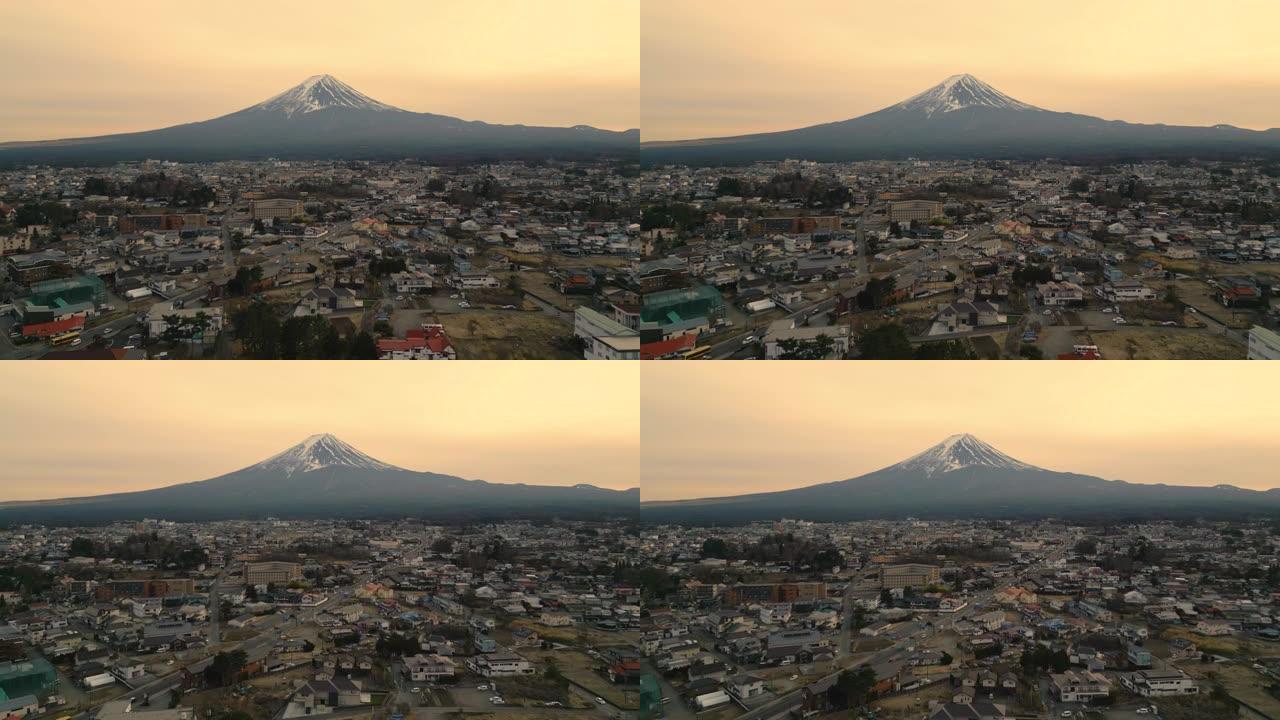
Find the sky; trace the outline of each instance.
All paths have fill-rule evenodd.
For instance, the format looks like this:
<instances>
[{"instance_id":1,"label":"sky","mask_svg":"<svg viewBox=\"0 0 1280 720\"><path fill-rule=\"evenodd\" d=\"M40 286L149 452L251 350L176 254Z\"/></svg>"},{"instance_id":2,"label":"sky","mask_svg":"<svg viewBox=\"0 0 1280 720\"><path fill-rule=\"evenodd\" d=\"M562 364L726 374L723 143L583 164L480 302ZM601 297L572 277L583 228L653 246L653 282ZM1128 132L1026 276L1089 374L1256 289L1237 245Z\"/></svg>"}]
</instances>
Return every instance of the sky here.
<instances>
[{"instance_id":1,"label":"sky","mask_svg":"<svg viewBox=\"0 0 1280 720\"><path fill-rule=\"evenodd\" d=\"M1280 126L1280 45L1273 37L1280 23L1280 4L1274 0L1234 0L1224 4L1199 0L1078 0L1068 3L1016 0L898 0L886 3L861 0L794 0L782 4L768 0L644 0L641 10L642 138L648 140L687 139L789 129L855 117L900 102L956 74L970 73L1016 99L1041 107L1133 122L1206 125L1225 123L1256 129Z\"/></svg>"},{"instance_id":2,"label":"sky","mask_svg":"<svg viewBox=\"0 0 1280 720\"><path fill-rule=\"evenodd\" d=\"M409 110L491 122L568 126L582 123L617 130L639 127L639 0L380 0L363 4L333 0L220 0L217 4L147 0L0 0L0 66L6 69L0 88L0 141L49 139L146 130L221 116L261 102L314 75L331 74L374 99Z\"/></svg>"},{"instance_id":3,"label":"sky","mask_svg":"<svg viewBox=\"0 0 1280 720\"><path fill-rule=\"evenodd\" d=\"M266 362L220 363L8 363L3 367L4 411L0 419L0 500L30 500L139 490L205 479L257 463L315 434L330 432L366 454L397 466L495 482L564 485L586 483L617 489L638 487L639 369L635 363L497 362L413 363Z\"/></svg>"},{"instance_id":4,"label":"sky","mask_svg":"<svg viewBox=\"0 0 1280 720\"><path fill-rule=\"evenodd\" d=\"M1014 458L1045 468L1132 482L1201 485L1231 484L1254 489L1280 488L1280 444L1275 441L1280 422L1280 377L1268 363L1172 361L1116 363L817 362L745 363L646 363L642 371L641 497L645 501L711 497L787 489L852 478L902 461L953 434L970 433Z\"/></svg>"}]
</instances>

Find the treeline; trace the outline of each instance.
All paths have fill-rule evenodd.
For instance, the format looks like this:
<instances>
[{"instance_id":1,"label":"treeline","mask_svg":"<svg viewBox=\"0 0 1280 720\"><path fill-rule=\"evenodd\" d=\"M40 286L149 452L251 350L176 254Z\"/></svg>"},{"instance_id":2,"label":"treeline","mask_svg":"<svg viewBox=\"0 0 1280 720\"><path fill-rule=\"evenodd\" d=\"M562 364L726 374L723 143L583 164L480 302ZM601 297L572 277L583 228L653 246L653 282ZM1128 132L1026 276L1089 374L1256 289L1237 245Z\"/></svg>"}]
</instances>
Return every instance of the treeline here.
<instances>
[{"instance_id":1,"label":"treeline","mask_svg":"<svg viewBox=\"0 0 1280 720\"><path fill-rule=\"evenodd\" d=\"M844 561L842 554L832 545L797 537L792 533L773 533L760 538L756 543L736 544L717 537L707 539L702 546L702 557L731 560L745 560L757 563L785 562L798 567L806 567L823 572L842 565Z\"/></svg>"},{"instance_id":2,"label":"treeline","mask_svg":"<svg viewBox=\"0 0 1280 720\"><path fill-rule=\"evenodd\" d=\"M96 543L89 538L77 537L72 540L68 552L72 557L111 558L124 562L147 561L154 562L163 567L173 567L183 570L192 570L209 562L206 550L188 541L164 538L154 533L138 533L130 536L120 543Z\"/></svg>"},{"instance_id":3,"label":"treeline","mask_svg":"<svg viewBox=\"0 0 1280 720\"><path fill-rule=\"evenodd\" d=\"M778 173L765 182L759 183L746 179L726 176L719 179L716 190L717 196L760 197L773 200L787 200L802 201L809 206L837 206L854 201L853 193L848 187L832 179L823 177L807 177L802 173L798 171L790 173Z\"/></svg>"},{"instance_id":4,"label":"treeline","mask_svg":"<svg viewBox=\"0 0 1280 720\"><path fill-rule=\"evenodd\" d=\"M319 316L290 317L282 321L270 304L255 301L233 315L233 324L242 348L241 356L248 359L378 359L376 340L367 331L361 331L348 338L343 339L328 321Z\"/></svg>"},{"instance_id":5,"label":"treeline","mask_svg":"<svg viewBox=\"0 0 1280 720\"><path fill-rule=\"evenodd\" d=\"M205 184L180 177L170 177L164 172L144 173L125 185L109 178L91 177L86 179L83 188L84 195L126 196L133 200L158 199L165 199L172 205L183 205L198 206L213 202L216 198L215 190Z\"/></svg>"}]
</instances>

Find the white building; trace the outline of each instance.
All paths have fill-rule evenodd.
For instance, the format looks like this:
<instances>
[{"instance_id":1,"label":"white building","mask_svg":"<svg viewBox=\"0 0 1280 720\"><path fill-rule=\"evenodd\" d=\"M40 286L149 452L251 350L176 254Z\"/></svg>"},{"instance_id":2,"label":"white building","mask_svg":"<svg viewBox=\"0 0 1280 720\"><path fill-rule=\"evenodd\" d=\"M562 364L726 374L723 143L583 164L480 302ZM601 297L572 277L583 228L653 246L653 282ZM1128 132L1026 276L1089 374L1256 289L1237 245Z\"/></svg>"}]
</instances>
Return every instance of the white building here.
<instances>
[{"instance_id":1,"label":"white building","mask_svg":"<svg viewBox=\"0 0 1280 720\"><path fill-rule=\"evenodd\" d=\"M1180 670L1143 670L1123 675L1121 680L1125 687L1137 694L1147 697L1157 697L1198 694L1199 688L1195 681Z\"/></svg>"},{"instance_id":2,"label":"white building","mask_svg":"<svg viewBox=\"0 0 1280 720\"><path fill-rule=\"evenodd\" d=\"M536 671L528 661L520 656L510 652L495 652L475 656L467 660L467 666L472 672L487 677L498 677L524 675L531 675Z\"/></svg>"}]
</instances>

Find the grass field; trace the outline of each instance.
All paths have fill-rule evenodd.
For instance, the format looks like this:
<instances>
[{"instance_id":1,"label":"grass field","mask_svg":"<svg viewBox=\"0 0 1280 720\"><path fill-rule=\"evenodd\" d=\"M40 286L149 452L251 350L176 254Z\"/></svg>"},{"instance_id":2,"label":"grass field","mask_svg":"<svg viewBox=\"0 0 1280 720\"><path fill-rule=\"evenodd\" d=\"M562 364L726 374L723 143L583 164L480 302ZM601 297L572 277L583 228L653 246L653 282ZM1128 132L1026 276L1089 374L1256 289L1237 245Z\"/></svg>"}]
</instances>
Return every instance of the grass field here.
<instances>
[{"instance_id":1,"label":"grass field","mask_svg":"<svg viewBox=\"0 0 1280 720\"><path fill-rule=\"evenodd\" d=\"M466 312L441 316L441 320L457 351L459 359L577 359L577 355L568 350L568 345L561 342L572 335L572 327L542 312L495 311L471 310Z\"/></svg>"},{"instance_id":2,"label":"grass field","mask_svg":"<svg viewBox=\"0 0 1280 720\"><path fill-rule=\"evenodd\" d=\"M1085 343L1090 340L1099 347L1104 359L1243 359L1246 354L1245 346L1228 337L1209 331L1159 327L1119 327L1115 329L1077 333L1077 342Z\"/></svg>"}]
</instances>

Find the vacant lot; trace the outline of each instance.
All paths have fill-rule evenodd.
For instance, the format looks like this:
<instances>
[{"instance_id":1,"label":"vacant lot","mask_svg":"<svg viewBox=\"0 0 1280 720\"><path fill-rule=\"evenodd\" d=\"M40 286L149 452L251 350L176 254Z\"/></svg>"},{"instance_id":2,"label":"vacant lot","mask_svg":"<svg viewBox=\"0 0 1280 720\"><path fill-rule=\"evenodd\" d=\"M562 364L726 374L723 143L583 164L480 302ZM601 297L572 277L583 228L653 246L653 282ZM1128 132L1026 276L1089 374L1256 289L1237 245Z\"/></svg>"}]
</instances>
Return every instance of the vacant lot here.
<instances>
[{"instance_id":1,"label":"vacant lot","mask_svg":"<svg viewBox=\"0 0 1280 720\"><path fill-rule=\"evenodd\" d=\"M554 662L565 677L621 708L638 708L638 688L611 684L607 677L594 670L602 663L581 652L570 650L547 651L530 649L521 649L520 654L537 662L540 667L545 667L548 662Z\"/></svg>"},{"instance_id":2,"label":"vacant lot","mask_svg":"<svg viewBox=\"0 0 1280 720\"><path fill-rule=\"evenodd\" d=\"M1220 684L1232 695L1273 717L1280 717L1280 701L1265 690L1271 681L1256 672L1245 663L1221 664L1185 663L1181 667L1189 674L1210 684Z\"/></svg>"},{"instance_id":3,"label":"vacant lot","mask_svg":"<svg viewBox=\"0 0 1280 720\"><path fill-rule=\"evenodd\" d=\"M569 325L540 312L470 310L462 313L441 316L440 320L454 343L459 359L574 359L580 356L570 350L572 329Z\"/></svg>"},{"instance_id":4,"label":"vacant lot","mask_svg":"<svg viewBox=\"0 0 1280 720\"><path fill-rule=\"evenodd\" d=\"M1104 359L1243 359L1246 354L1246 348L1231 338L1206 330L1199 330L1170 327L1137 327L1124 326L1109 330L1099 330L1077 333L1077 341L1086 344L1092 343L1098 346Z\"/></svg>"}]
</instances>

